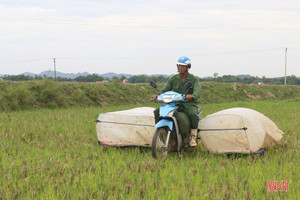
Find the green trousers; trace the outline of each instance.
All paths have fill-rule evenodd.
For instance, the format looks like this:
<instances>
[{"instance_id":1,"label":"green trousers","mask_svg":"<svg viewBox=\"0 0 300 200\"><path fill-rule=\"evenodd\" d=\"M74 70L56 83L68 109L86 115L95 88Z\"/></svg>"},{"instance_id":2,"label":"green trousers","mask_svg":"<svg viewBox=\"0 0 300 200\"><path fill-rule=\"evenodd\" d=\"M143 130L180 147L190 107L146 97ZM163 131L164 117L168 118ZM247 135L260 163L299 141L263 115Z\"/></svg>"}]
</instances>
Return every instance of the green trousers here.
<instances>
[{"instance_id":1,"label":"green trousers","mask_svg":"<svg viewBox=\"0 0 300 200\"><path fill-rule=\"evenodd\" d=\"M198 123L199 119L197 115L198 109L198 107L194 105L188 104L178 104L179 108L176 110L179 112L184 112L188 117L190 121L190 125L191 129L197 129L198 127ZM155 123L157 123L159 119L159 107L154 110Z\"/></svg>"}]
</instances>

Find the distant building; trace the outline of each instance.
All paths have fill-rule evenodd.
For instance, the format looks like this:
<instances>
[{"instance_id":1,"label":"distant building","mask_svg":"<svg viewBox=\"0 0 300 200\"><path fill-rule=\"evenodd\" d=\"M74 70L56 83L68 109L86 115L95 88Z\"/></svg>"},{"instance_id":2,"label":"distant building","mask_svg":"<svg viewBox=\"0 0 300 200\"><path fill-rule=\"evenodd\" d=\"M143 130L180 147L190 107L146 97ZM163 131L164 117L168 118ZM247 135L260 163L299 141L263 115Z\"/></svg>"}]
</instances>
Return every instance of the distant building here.
<instances>
[{"instance_id":1,"label":"distant building","mask_svg":"<svg viewBox=\"0 0 300 200\"><path fill-rule=\"evenodd\" d=\"M123 81L123 85L124 84L128 83L128 79L123 79L122 83Z\"/></svg>"},{"instance_id":2,"label":"distant building","mask_svg":"<svg viewBox=\"0 0 300 200\"><path fill-rule=\"evenodd\" d=\"M109 81L106 80L102 80L104 81L96 81L96 83L107 83Z\"/></svg>"},{"instance_id":3,"label":"distant building","mask_svg":"<svg viewBox=\"0 0 300 200\"><path fill-rule=\"evenodd\" d=\"M258 82L258 85L263 85L265 83L262 82Z\"/></svg>"},{"instance_id":4,"label":"distant building","mask_svg":"<svg viewBox=\"0 0 300 200\"><path fill-rule=\"evenodd\" d=\"M0 77L0 81L4 80L2 79L4 78Z\"/></svg>"}]
</instances>

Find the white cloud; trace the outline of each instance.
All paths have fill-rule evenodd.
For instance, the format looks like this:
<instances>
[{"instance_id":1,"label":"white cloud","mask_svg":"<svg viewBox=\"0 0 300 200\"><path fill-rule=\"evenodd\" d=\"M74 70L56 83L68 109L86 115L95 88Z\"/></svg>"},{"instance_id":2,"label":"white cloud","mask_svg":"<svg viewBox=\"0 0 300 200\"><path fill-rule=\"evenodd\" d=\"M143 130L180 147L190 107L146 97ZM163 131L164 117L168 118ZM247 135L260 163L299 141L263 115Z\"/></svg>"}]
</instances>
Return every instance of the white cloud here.
<instances>
[{"instance_id":1,"label":"white cloud","mask_svg":"<svg viewBox=\"0 0 300 200\"><path fill-rule=\"evenodd\" d=\"M272 1L268 0L260 1L238 1L234 0L224 1L187 1L183 0L147 1L64 1L9 1L9 3L0 3L0 46L2 63L10 63L3 73L24 73L24 66L21 61L16 64L12 61L58 57L58 63L67 72L87 71L92 72L106 72L110 71L140 74L145 73L154 74L159 73L176 74L174 67L175 60L182 55L191 56L195 67L192 71L202 76L212 75L215 71L220 74L239 73L256 75L277 76L282 74L282 70L277 68L282 65L283 56L279 48L291 47L296 48L300 47L300 16L299 1ZM44 70L40 62L29 63L32 71L37 73ZM300 76L299 68L291 68L291 73ZM292 56L293 61L289 61L295 65L300 64L296 56ZM263 48L268 50L262 53Z\"/></svg>"}]
</instances>

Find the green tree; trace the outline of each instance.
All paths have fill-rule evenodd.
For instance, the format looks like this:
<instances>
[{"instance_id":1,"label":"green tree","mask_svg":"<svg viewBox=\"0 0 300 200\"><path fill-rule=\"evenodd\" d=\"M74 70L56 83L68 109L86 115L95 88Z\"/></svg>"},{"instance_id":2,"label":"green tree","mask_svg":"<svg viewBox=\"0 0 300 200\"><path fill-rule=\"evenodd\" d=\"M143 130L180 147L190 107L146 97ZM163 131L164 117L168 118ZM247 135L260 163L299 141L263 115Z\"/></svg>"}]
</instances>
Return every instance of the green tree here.
<instances>
[{"instance_id":1,"label":"green tree","mask_svg":"<svg viewBox=\"0 0 300 200\"><path fill-rule=\"evenodd\" d=\"M115 75L112 79L112 81L120 82L120 79L116 76Z\"/></svg>"},{"instance_id":2,"label":"green tree","mask_svg":"<svg viewBox=\"0 0 300 200\"><path fill-rule=\"evenodd\" d=\"M19 81L24 81L33 80L34 78L30 76L20 75L7 75L3 77L3 80Z\"/></svg>"},{"instance_id":3,"label":"green tree","mask_svg":"<svg viewBox=\"0 0 300 200\"><path fill-rule=\"evenodd\" d=\"M75 78L74 77L74 81L81 82L90 82L103 81L104 79L104 77L100 76L99 76L96 74L90 74L92 75L84 76L79 76Z\"/></svg>"}]
</instances>

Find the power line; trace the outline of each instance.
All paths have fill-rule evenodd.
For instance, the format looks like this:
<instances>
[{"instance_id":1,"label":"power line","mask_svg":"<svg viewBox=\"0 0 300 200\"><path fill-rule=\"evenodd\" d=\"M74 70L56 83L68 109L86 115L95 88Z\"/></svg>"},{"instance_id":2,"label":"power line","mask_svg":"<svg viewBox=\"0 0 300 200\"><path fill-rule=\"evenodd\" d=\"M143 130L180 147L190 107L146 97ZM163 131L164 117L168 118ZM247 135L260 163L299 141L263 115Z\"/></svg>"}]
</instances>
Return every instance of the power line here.
<instances>
[{"instance_id":1,"label":"power line","mask_svg":"<svg viewBox=\"0 0 300 200\"><path fill-rule=\"evenodd\" d=\"M36 24L57 25L72 25L89 26L110 27L117 27L138 28L147 28L156 29L154 28L161 29L176 29L189 30L187 29L194 30L198 30L196 29L203 30L213 30L217 29L228 30L300 30L300 27L228 27L224 26L214 27L191 26L156 26L150 25L130 24L126 24L106 23L89 23L69 22L55 22L35 21L15 20L0 20L0 22L15 23Z\"/></svg>"},{"instance_id":2,"label":"power line","mask_svg":"<svg viewBox=\"0 0 300 200\"><path fill-rule=\"evenodd\" d=\"M50 59L48 58L45 58L41 59L32 59L22 60L14 61L0 62L0 64L8 64L21 63L32 62L45 61Z\"/></svg>"},{"instance_id":3,"label":"power line","mask_svg":"<svg viewBox=\"0 0 300 200\"><path fill-rule=\"evenodd\" d=\"M240 51L224 52L216 53L196 54L189 54L189 56L218 56L227 55L242 54L246 54L264 52L277 51L281 51L285 49L286 48L273 48L269 49L261 49L244 51ZM71 56L73 57L55 57L61 60L75 60L73 59L82 60L94 60L113 59L137 59L137 58L136 56L115 56L95 57L75 57ZM53 60L53 58L38 58L40 59L31 59L15 61L0 62L0 64L13 64L18 63L33 62L44 61L48 61L51 59ZM140 59L149 59L172 58L176 57L177 58L176 56L139 56ZM289 50L294 49L300 49L300 48L289 48Z\"/></svg>"},{"instance_id":4,"label":"power line","mask_svg":"<svg viewBox=\"0 0 300 200\"><path fill-rule=\"evenodd\" d=\"M196 54L192 56L210 56L225 55L241 54L255 53L262 52L277 51L282 50L282 48L274 48L272 49L260 49L256 50L242 51L225 52L216 53L200 54L202 55L198 54L198 55Z\"/></svg>"}]
</instances>

